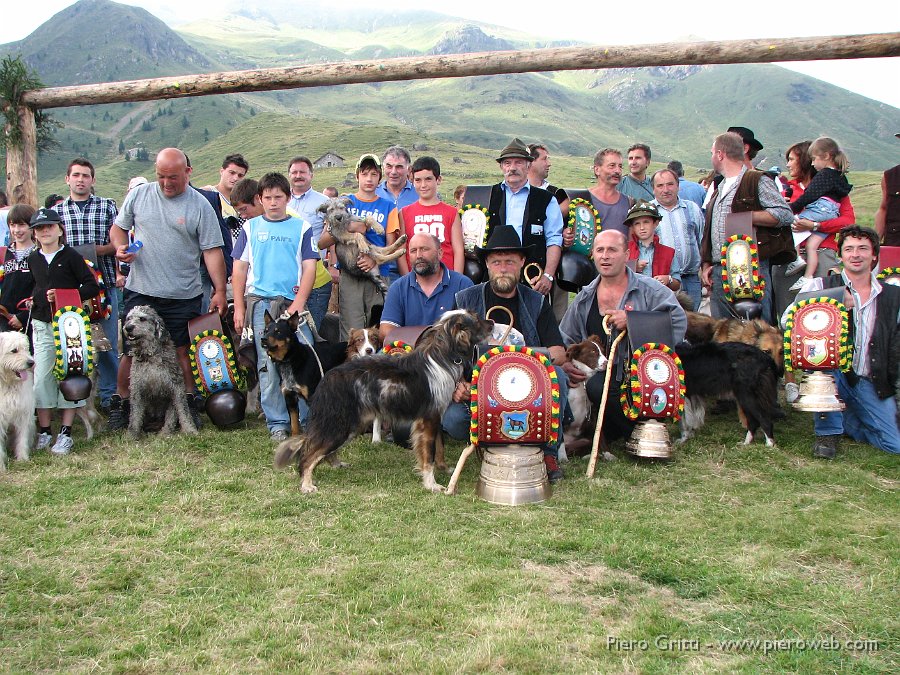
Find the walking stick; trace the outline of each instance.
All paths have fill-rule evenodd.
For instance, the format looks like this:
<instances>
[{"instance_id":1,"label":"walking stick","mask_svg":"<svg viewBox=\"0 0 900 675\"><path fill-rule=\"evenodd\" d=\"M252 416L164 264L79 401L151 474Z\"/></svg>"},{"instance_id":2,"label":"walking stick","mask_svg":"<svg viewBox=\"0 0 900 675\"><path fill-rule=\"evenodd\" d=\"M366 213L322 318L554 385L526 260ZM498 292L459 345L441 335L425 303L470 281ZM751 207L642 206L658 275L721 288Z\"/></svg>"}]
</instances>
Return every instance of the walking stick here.
<instances>
[{"instance_id":1,"label":"walking stick","mask_svg":"<svg viewBox=\"0 0 900 675\"><path fill-rule=\"evenodd\" d=\"M614 340L610 348L605 379L603 392L598 413L598 418L593 437L592 449L586 475L589 479L593 478L597 461L602 424L605 414L605 409L613 370L615 369L615 355L618 344L626 335L627 329L624 329ZM603 327L607 334L609 334L609 314L603 319Z\"/></svg>"}]
</instances>

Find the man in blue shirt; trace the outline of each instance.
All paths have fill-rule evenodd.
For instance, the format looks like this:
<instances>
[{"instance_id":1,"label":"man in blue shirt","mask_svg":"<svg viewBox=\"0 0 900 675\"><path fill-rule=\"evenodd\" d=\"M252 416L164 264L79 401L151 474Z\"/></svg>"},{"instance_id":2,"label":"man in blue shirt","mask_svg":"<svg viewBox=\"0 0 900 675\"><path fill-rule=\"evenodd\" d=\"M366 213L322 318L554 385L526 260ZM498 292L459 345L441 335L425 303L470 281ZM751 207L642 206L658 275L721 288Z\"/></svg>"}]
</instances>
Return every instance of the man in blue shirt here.
<instances>
[{"instance_id":1,"label":"man in blue shirt","mask_svg":"<svg viewBox=\"0 0 900 675\"><path fill-rule=\"evenodd\" d=\"M667 168L675 173L678 179L679 185L679 198L693 202L702 209L706 196L706 189L697 182L690 181L684 178L684 170L683 165L680 161L674 160L667 163Z\"/></svg>"},{"instance_id":2,"label":"man in blue shirt","mask_svg":"<svg viewBox=\"0 0 900 675\"><path fill-rule=\"evenodd\" d=\"M397 327L431 325L445 312L454 308L456 292L474 285L469 278L447 268L441 261L441 244L437 237L428 233L417 233L409 240L408 248L412 271L391 285L387 294L380 324L380 334L383 341L387 341L392 330Z\"/></svg>"}]
</instances>

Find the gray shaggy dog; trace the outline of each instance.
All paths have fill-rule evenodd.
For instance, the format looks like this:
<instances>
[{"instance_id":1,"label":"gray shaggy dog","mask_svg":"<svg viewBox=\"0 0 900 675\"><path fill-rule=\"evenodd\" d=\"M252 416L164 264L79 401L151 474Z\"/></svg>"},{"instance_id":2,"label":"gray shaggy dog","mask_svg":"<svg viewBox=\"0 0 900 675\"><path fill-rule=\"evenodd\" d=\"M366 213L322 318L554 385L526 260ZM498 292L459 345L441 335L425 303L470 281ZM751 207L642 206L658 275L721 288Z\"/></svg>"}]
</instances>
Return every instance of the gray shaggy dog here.
<instances>
[{"instance_id":1,"label":"gray shaggy dog","mask_svg":"<svg viewBox=\"0 0 900 675\"><path fill-rule=\"evenodd\" d=\"M184 382L173 342L160 316L150 306L135 306L128 314L123 325L123 332L130 344L133 359L131 370L131 407L128 431L129 438L140 437L148 409L165 411L165 418L159 436L169 436L176 431L176 423L180 424L182 432L195 435L198 431L192 419L184 389Z\"/></svg>"}]
</instances>

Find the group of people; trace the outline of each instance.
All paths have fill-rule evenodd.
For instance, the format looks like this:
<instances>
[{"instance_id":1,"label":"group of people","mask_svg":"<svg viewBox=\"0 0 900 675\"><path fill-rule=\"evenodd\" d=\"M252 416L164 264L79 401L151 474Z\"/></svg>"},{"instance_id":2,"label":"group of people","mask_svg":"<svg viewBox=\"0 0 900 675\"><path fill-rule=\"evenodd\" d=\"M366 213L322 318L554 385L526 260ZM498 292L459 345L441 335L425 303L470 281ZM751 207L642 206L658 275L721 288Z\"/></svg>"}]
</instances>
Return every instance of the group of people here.
<instances>
[{"instance_id":1,"label":"group of people","mask_svg":"<svg viewBox=\"0 0 900 675\"><path fill-rule=\"evenodd\" d=\"M548 182L551 165L548 147L514 139L496 157L503 178L489 189L484 237L472 251L465 250L459 207L465 203L465 186L455 190L456 207L440 199L441 166L434 157L412 158L402 146L362 155L354 166L358 189L344 196L366 239L377 247L407 236L406 255L378 269L388 288L386 295L368 278L341 269L334 252L335 241L320 208L338 192L313 190L314 163L300 155L289 160L286 171L248 179L249 164L239 153L225 157L217 185L194 188L190 161L182 150L167 147L156 155L156 181L134 181L119 211L114 201L93 195L94 167L82 157L69 164L65 180L71 193L51 210L15 205L8 213L10 243L5 253L2 295L7 330L22 330L31 324L43 395L39 399L40 447L51 444L50 409L74 405L52 397L50 371L41 369L53 288L77 288L85 300L100 291L74 246L92 245L105 287L122 289L121 300L109 291L112 312L104 327L112 345L99 357L98 395L112 431L127 427L130 355L116 353L116 321L136 305L149 305L159 313L176 346L192 413L200 412L189 357L188 321L206 311L223 311L233 297L235 330L256 340L262 411L273 440L284 440L291 424L276 372L260 343L266 315L304 314L300 338L311 342L325 321L333 286L337 283L341 336L377 321L383 340L399 327L428 325L449 309L463 308L485 316L493 307L503 307L521 344L547 349L563 387L584 385L585 376L567 360L565 347L611 329L607 349L632 310L668 313L674 345L685 339L686 314L675 294L680 289L697 308L708 291L711 314L724 318L734 314L722 287L721 251L730 214L749 212L758 245L760 274L765 282L761 316L774 324L799 287L845 284L856 348L852 372L838 381L848 410L817 418L814 454L833 458L839 436L844 432L891 452L900 452L900 437L893 419L893 382L886 381L898 369L888 353L898 334L900 291L874 278L880 235L854 225L845 156L830 138L796 144L786 154L789 179L752 167L762 145L749 128L733 127L713 140L710 159L716 176L707 187L687 180L678 161L649 175L650 147L636 143L624 154L608 147L594 155L595 183L584 192L600 223L589 254L598 275L572 298L559 284L560 263L575 241L569 213L571 195ZM444 430L456 439L468 436L468 383L460 382L444 420ZM629 434L632 426L616 403L607 409L603 432L609 441ZM65 411L54 451L71 449L71 414ZM544 448L550 479L561 478L556 447ZM608 360L618 382L624 378L625 348ZM356 264L364 273L376 267L375 259L363 253ZM468 274L473 256L482 279ZM794 237L805 257L798 263Z\"/></svg>"}]
</instances>

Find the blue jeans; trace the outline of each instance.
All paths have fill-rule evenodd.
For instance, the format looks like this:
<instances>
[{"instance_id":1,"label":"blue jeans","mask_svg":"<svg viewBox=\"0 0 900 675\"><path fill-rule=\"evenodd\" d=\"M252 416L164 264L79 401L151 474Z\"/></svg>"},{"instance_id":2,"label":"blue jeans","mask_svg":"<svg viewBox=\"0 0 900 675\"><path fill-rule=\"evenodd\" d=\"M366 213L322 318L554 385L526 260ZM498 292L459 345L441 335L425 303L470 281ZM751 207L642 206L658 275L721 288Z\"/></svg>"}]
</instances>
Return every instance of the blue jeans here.
<instances>
[{"instance_id":1,"label":"blue jeans","mask_svg":"<svg viewBox=\"0 0 900 675\"><path fill-rule=\"evenodd\" d=\"M692 300L694 304L694 311L698 311L702 299L701 290L701 284L698 273L689 273L691 274L682 273L681 278L681 290L685 292Z\"/></svg>"},{"instance_id":2,"label":"blue jeans","mask_svg":"<svg viewBox=\"0 0 900 675\"><path fill-rule=\"evenodd\" d=\"M114 287L106 291L110 302L111 310L109 318L99 322L111 345L111 350L103 352L96 351L96 360L98 389L101 405L108 405L112 395L116 393L116 384L119 365L118 338L119 299L117 289Z\"/></svg>"},{"instance_id":3,"label":"blue jeans","mask_svg":"<svg viewBox=\"0 0 900 675\"><path fill-rule=\"evenodd\" d=\"M716 264L711 269L712 293L710 299L710 305L711 315L715 318L733 318L730 304L725 298L722 283L722 265ZM761 300L762 310L761 318L771 325L776 324L773 314L773 305L772 301L773 293L772 286L771 265L768 260L761 260L759 264L759 274L765 285L764 292Z\"/></svg>"},{"instance_id":4,"label":"blue jeans","mask_svg":"<svg viewBox=\"0 0 900 675\"><path fill-rule=\"evenodd\" d=\"M327 313L330 298L333 284L331 280L321 287L312 289L306 305L314 320L317 330L321 329L322 323Z\"/></svg>"},{"instance_id":5,"label":"blue jeans","mask_svg":"<svg viewBox=\"0 0 900 675\"><path fill-rule=\"evenodd\" d=\"M855 387L850 386L844 374L838 371L833 371L840 398L846 403L846 409L842 412L814 413L814 428L816 436L847 434L855 440L865 442L879 449L894 454L900 454L900 433L897 426L896 415L897 409L894 397L879 400L873 383L866 379L859 379Z\"/></svg>"},{"instance_id":6,"label":"blue jeans","mask_svg":"<svg viewBox=\"0 0 900 675\"><path fill-rule=\"evenodd\" d=\"M822 197L807 205L797 216L797 218L809 220L815 222L822 222L839 217L839 204L832 200Z\"/></svg>"},{"instance_id":7,"label":"blue jeans","mask_svg":"<svg viewBox=\"0 0 900 675\"><path fill-rule=\"evenodd\" d=\"M212 289L212 282L208 272L205 266L201 266L200 271L200 276L202 288L201 297L201 306L200 313L204 314L208 312L211 299Z\"/></svg>"},{"instance_id":8,"label":"blue jeans","mask_svg":"<svg viewBox=\"0 0 900 675\"><path fill-rule=\"evenodd\" d=\"M280 376L275 365L268 356L261 343L265 328L265 312L270 308L271 300L264 299L257 302L254 307L251 326L253 331L258 357L258 372L261 404L270 433L279 430L290 431L290 419L286 403L281 390ZM299 416L301 425L305 425L308 417L308 404L301 398L298 405ZM312 344L313 340L312 335L308 327L304 324L299 331ZM303 336L299 339L304 342Z\"/></svg>"},{"instance_id":9,"label":"blue jeans","mask_svg":"<svg viewBox=\"0 0 900 675\"><path fill-rule=\"evenodd\" d=\"M468 441L472 416L469 402L460 403L452 402L442 417L442 428L454 439ZM552 445L548 444L543 446L543 451L545 455L557 456L559 445L563 440L562 429L568 404L568 382L566 374L561 367L554 366L560 387L560 399L561 403L559 436L556 443Z\"/></svg>"}]
</instances>

